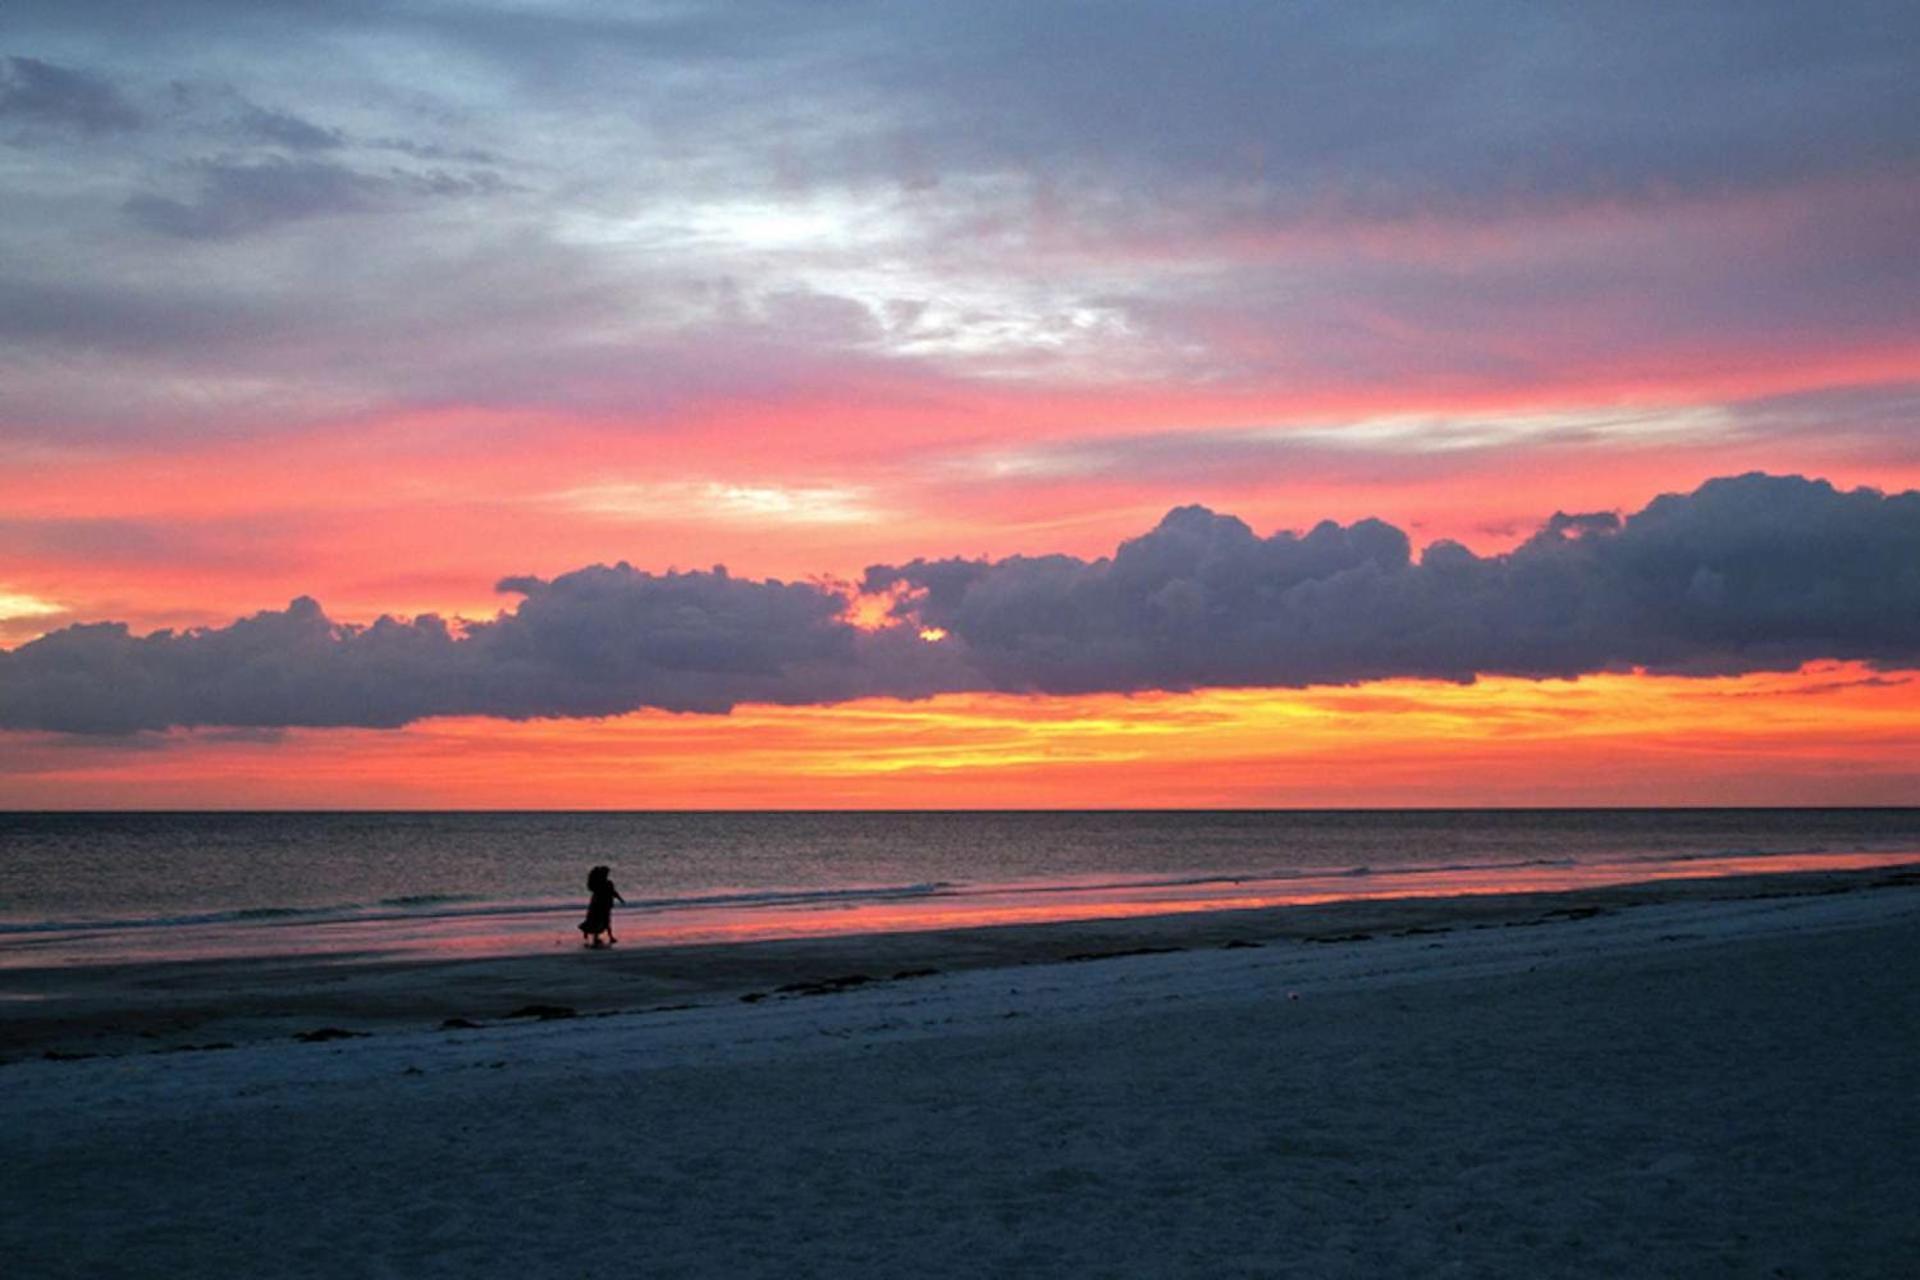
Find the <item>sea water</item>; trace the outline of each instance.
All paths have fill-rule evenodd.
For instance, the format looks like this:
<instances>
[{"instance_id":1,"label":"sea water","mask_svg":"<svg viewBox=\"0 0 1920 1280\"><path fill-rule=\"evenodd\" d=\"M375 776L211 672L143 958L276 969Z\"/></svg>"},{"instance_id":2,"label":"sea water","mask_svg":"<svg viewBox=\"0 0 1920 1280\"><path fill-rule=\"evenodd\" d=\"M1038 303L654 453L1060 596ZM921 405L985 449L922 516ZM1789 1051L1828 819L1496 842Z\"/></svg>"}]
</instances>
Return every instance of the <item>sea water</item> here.
<instances>
[{"instance_id":1,"label":"sea water","mask_svg":"<svg viewBox=\"0 0 1920 1280\"><path fill-rule=\"evenodd\" d=\"M0 813L0 967L253 954L501 953L573 940L589 867L606 863L627 902L615 922L628 943L705 941L898 928L928 928L1368 897L1524 890L1761 870L1889 865L1920 856L1920 809L695 813Z\"/></svg>"}]
</instances>

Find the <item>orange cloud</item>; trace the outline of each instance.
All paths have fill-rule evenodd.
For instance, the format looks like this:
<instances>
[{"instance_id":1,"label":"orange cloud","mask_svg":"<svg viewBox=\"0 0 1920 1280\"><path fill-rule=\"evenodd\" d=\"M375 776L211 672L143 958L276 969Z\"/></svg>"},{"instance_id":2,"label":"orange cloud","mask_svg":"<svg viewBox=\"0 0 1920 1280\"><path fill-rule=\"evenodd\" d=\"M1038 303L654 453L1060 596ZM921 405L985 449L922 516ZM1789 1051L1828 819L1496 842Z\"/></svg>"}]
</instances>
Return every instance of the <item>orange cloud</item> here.
<instances>
[{"instance_id":1,"label":"orange cloud","mask_svg":"<svg viewBox=\"0 0 1920 1280\"><path fill-rule=\"evenodd\" d=\"M1469 686L1394 680L1353 688L1045 698L959 694L917 703L871 700L823 708L744 707L723 718L647 712L596 721L434 720L399 731L301 730L272 734L170 733L161 752L130 742L65 742L55 751L22 734L1 745L0 803L14 806L591 808L1308 807L1678 804L1913 804L1920 789L1920 676L1877 674L1853 664L1818 664L1793 673L1702 679L1620 674L1565 681L1484 680Z\"/></svg>"}]
</instances>

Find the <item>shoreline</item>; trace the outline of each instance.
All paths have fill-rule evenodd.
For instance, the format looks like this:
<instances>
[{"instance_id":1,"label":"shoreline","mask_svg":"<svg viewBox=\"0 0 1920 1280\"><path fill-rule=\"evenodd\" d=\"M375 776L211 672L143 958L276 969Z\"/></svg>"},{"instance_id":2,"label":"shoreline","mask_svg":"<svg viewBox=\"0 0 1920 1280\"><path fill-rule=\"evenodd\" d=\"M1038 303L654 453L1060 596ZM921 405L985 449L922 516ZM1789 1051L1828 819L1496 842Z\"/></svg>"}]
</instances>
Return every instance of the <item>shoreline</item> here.
<instances>
[{"instance_id":1,"label":"shoreline","mask_svg":"<svg viewBox=\"0 0 1920 1280\"><path fill-rule=\"evenodd\" d=\"M1552 925L1658 904L1744 901L1860 892L1920 884L1920 862L1865 870L1767 873L1700 879L1665 879L1545 892L1382 898L1073 920L746 941L546 951L473 957L288 956L16 968L0 972L0 1066L41 1057L61 1059L202 1051L335 1031L361 1036L462 1024L469 1027L805 998L971 971L1099 960L1138 954L1333 943L1362 945L1379 939Z\"/></svg>"},{"instance_id":2,"label":"shoreline","mask_svg":"<svg viewBox=\"0 0 1920 1280\"><path fill-rule=\"evenodd\" d=\"M629 948L660 948L1045 924L1377 900L1544 894L1657 881L1885 869L1920 863L1920 843L1897 849L1738 851L1621 855L1592 859L1540 856L1239 871L1070 873L1046 879L944 879L788 887L714 888L679 897L637 897L616 914ZM225 961L310 964L524 957L577 942L578 897L492 900L444 894L410 894L365 906L261 906L93 921L29 920L0 924L0 1000L12 971Z\"/></svg>"}]
</instances>

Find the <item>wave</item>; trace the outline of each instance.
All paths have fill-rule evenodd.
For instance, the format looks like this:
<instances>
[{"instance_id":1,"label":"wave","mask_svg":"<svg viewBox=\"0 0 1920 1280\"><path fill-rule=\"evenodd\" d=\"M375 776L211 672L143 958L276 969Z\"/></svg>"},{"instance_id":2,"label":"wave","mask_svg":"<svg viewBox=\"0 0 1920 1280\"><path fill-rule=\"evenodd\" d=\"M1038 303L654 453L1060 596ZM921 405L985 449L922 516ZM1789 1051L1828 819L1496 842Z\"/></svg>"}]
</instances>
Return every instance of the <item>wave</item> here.
<instances>
[{"instance_id":1,"label":"wave","mask_svg":"<svg viewBox=\"0 0 1920 1280\"><path fill-rule=\"evenodd\" d=\"M1023 894L1068 894L1109 891L1198 888L1216 885L1237 886L1329 879L1400 878L1433 874L1578 866L1579 860L1568 858L1543 858L1496 862L1414 863L1385 867L1363 864L1341 867L1322 866L1170 877L1105 880L1089 879L1049 883L1021 882L970 887L969 892L997 892L1016 891Z\"/></svg>"},{"instance_id":2,"label":"wave","mask_svg":"<svg viewBox=\"0 0 1920 1280\"><path fill-rule=\"evenodd\" d=\"M753 890L677 897L630 900L628 907L660 910L681 908L719 906L747 907L804 905L810 903L850 903L897 900L944 896L964 891L967 887L957 882L934 881L896 886L855 886L840 888L781 890Z\"/></svg>"},{"instance_id":3,"label":"wave","mask_svg":"<svg viewBox=\"0 0 1920 1280\"><path fill-rule=\"evenodd\" d=\"M577 913L585 904L577 898L511 901L489 901L468 895L426 893L386 897L369 906L355 902L314 906L274 905L211 911L105 919L0 922L0 937L41 934L100 933L235 925L263 927L495 917ZM951 893L961 887L951 882L936 881L902 885L849 887L811 890L758 890L628 900L627 909L665 911L695 908L766 908L908 900Z\"/></svg>"},{"instance_id":4,"label":"wave","mask_svg":"<svg viewBox=\"0 0 1920 1280\"><path fill-rule=\"evenodd\" d=\"M1811 845L1787 849L1773 848L1736 848L1669 854L1642 854L1615 860L1630 862L1660 861L1665 862L1683 862L1778 857L1815 856L1838 852L1874 852L1880 850L1880 846L1836 850L1828 845Z\"/></svg>"},{"instance_id":5,"label":"wave","mask_svg":"<svg viewBox=\"0 0 1920 1280\"><path fill-rule=\"evenodd\" d=\"M701 910L741 912L850 908L866 904L941 898L972 900L984 897L1067 898L1132 893L1174 893L1220 887L1245 893L1261 886L1332 880L1416 883L1431 876L1574 868L1585 865L1672 865L1716 860L1806 856L1848 851L1816 846L1792 849L1735 849L1666 853L1608 853L1577 857L1280 868L1253 872L1095 877L1050 881L978 882L932 880L913 883L781 889L727 889L629 899L625 910L662 914ZM393 895L370 903L280 904L103 919L65 919L0 922L0 937L8 947L34 947L60 936L125 934L130 931L229 927L261 930L337 926L385 922L425 923L466 919L577 915L584 907L584 895L507 901L458 894L420 893Z\"/></svg>"},{"instance_id":6,"label":"wave","mask_svg":"<svg viewBox=\"0 0 1920 1280\"><path fill-rule=\"evenodd\" d=\"M380 899L377 905L385 907L402 907L409 908L478 901L473 895L423 893L394 896Z\"/></svg>"},{"instance_id":7,"label":"wave","mask_svg":"<svg viewBox=\"0 0 1920 1280\"><path fill-rule=\"evenodd\" d=\"M27 934L74 931L107 932L147 928L166 928L255 923L263 924L300 919L342 915L353 908L272 906L157 916L104 919L0 922L0 935Z\"/></svg>"}]
</instances>

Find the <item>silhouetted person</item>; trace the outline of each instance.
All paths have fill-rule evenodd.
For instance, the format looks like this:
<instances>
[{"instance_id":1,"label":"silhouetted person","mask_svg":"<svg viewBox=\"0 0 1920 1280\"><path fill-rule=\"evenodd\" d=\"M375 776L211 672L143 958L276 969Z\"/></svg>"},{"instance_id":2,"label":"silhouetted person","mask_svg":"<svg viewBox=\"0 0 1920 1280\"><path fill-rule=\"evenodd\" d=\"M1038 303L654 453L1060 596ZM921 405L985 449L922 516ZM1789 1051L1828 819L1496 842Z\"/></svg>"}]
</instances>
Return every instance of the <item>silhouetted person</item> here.
<instances>
[{"instance_id":1,"label":"silhouetted person","mask_svg":"<svg viewBox=\"0 0 1920 1280\"><path fill-rule=\"evenodd\" d=\"M617 941L610 926L613 902L625 903L611 880L608 866L596 866L590 871L587 881L591 896L586 917L579 926L589 946L597 948ZM604 932L606 944L600 939Z\"/></svg>"}]
</instances>

